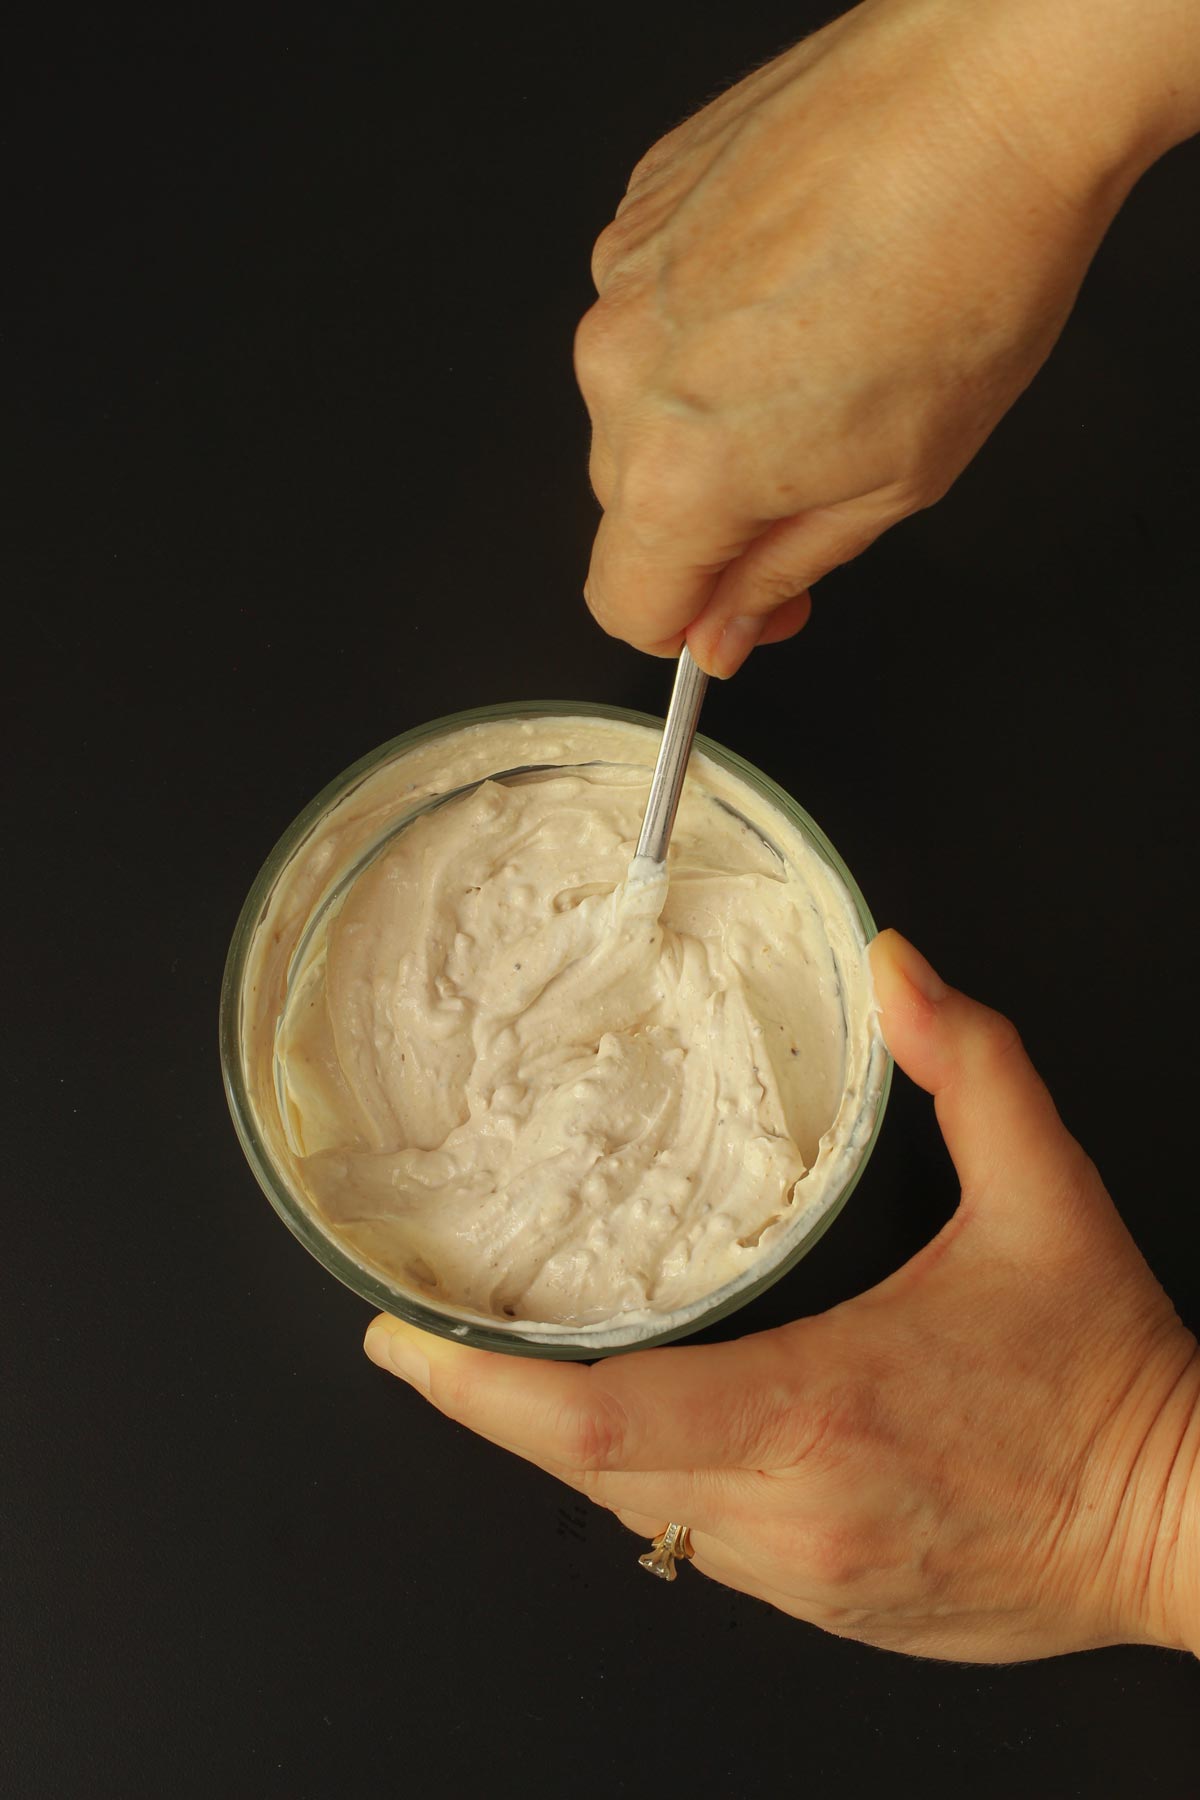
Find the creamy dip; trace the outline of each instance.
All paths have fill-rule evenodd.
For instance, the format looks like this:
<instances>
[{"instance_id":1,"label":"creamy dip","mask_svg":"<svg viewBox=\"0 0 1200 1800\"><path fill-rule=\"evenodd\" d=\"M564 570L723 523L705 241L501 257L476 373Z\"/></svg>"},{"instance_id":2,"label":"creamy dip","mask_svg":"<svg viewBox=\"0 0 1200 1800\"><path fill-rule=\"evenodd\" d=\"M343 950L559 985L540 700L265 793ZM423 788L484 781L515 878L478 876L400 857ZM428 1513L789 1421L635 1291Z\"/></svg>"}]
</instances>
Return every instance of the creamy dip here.
<instances>
[{"instance_id":1,"label":"creamy dip","mask_svg":"<svg viewBox=\"0 0 1200 1800\"><path fill-rule=\"evenodd\" d=\"M281 940L290 950L271 1052L284 1155L323 1226L360 1262L444 1311L527 1327L655 1327L770 1268L818 1220L842 1186L883 1075L860 924L843 884L786 817L734 776L697 754L680 806L666 873L631 863L653 763L653 734L622 722L560 718L471 726L410 756L412 781L391 780L394 814L474 781L478 784L395 827L381 818L380 793L358 801L356 830L320 829L303 852L322 879L302 882ZM574 763L581 765L481 779L535 762ZM270 991L270 955L264 952L258 976Z\"/></svg>"}]
</instances>

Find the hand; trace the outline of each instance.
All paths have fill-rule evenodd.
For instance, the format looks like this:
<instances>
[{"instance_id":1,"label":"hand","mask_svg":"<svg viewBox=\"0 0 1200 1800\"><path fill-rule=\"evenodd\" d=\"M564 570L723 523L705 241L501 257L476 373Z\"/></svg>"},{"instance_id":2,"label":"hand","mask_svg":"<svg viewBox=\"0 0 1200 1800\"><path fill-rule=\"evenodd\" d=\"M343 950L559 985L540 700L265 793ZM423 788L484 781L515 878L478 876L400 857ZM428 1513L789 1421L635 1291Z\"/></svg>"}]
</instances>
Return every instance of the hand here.
<instances>
[{"instance_id":1,"label":"hand","mask_svg":"<svg viewBox=\"0 0 1200 1800\"><path fill-rule=\"evenodd\" d=\"M962 1183L961 1205L941 1234L884 1284L825 1314L725 1345L649 1349L585 1367L477 1352L380 1317L367 1331L367 1355L415 1384L444 1412L565 1481L648 1539L671 1518L692 1526L697 1570L840 1635L927 1656L1005 1662L1123 1640L1190 1646L1200 1653L1200 1356L1120 1221L1094 1167L1064 1128L1011 1025L943 984L906 940L886 932L872 948L884 1033L900 1067L936 1097L938 1119Z\"/></svg>"},{"instance_id":2,"label":"hand","mask_svg":"<svg viewBox=\"0 0 1200 1800\"><path fill-rule=\"evenodd\" d=\"M654 146L634 170L625 199L594 249L598 300L578 328L577 375L594 424L591 477L603 510L585 594L604 629L652 653L675 654L683 638L709 673L730 675L754 645L793 635L809 617L809 587L896 522L942 496L1035 373L1056 341L1100 238L1135 178L1182 126L1176 111L1160 118L1167 93L1200 95L1195 14L1178 0L1144 0L1157 16L1119 0L869 0L737 85ZM1176 58L1168 71L1144 65L1151 53Z\"/></svg>"}]
</instances>

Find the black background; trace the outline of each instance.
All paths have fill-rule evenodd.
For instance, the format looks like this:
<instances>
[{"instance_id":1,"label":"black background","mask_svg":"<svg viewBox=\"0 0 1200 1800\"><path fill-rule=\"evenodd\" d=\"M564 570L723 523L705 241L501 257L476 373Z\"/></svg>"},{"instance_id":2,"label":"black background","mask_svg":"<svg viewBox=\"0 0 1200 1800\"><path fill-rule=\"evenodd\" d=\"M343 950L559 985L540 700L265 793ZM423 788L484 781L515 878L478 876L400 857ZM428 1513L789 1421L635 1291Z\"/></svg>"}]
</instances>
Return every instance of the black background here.
<instances>
[{"instance_id":1,"label":"black background","mask_svg":"<svg viewBox=\"0 0 1200 1800\"><path fill-rule=\"evenodd\" d=\"M587 256L641 150L690 109L821 19L821 7L498 11L483 22L358 7L219 33L173 21L114 41L111 24L68 28L8 63L5 356L15 468L4 486L5 716L9 729L6 1093L9 1191L1 1296L6 1336L5 1754L15 1795L358 1796L381 1791L751 1795L770 1790L1094 1797L1193 1794L1200 1676L1183 1655L1127 1647L1004 1670L917 1662L832 1639L687 1572L669 1589L636 1569L637 1540L563 1488L443 1420L359 1354L368 1311L292 1242L257 1190L228 1124L214 1045L221 962L243 895L276 836L319 786L376 743L436 714L507 698L574 697L662 710L669 670L600 635L578 598L597 512L585 479L587 423L570 374L571 333L591 295ZM710 693L703 726L787 785L830 832L881 921L904 928L951 980L1010 1012L1187 1322L1200 1323L1191 1006L1197 465L1200 143L1151 171L1111 231L1053 360L948 497L821 587L810 629ZM829 1305L893 1270L952 1210L955 1191L926 1100L898 1079L880 1148L849 1210L810 1258L738 1323L755 1327Z\"/></svg>"}]
</instances>

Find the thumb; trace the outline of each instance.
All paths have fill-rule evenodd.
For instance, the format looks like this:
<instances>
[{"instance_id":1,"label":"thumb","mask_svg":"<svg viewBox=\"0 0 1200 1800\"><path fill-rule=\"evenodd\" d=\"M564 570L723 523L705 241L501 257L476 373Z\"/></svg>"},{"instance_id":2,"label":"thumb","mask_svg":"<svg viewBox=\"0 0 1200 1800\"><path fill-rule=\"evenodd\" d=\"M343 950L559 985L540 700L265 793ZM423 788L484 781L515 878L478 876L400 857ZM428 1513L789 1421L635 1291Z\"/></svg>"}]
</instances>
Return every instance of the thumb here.
<instances>
[{"instance_id":1,"label":"thumb","mask_svg":"<svg viewBox=\"0 0 1200 1800\"><path fill-rule=\"evenodd\" d=\"M913 1081L933 1095L939 1124L966 1196L986 1207L996 1203L1024 1229L1032 1212L1044 1221L1049 1211L1059 1212L1064 1197L1079 1194L1095 1174L1088 1158L1063 1125L1049 1093L1029 1059L1014 1026L1000 1014L946 985L912 944L891 929L882 933L871 946L871 966L885 1040L898 1065Z\"/></svg>"}]
</instances>

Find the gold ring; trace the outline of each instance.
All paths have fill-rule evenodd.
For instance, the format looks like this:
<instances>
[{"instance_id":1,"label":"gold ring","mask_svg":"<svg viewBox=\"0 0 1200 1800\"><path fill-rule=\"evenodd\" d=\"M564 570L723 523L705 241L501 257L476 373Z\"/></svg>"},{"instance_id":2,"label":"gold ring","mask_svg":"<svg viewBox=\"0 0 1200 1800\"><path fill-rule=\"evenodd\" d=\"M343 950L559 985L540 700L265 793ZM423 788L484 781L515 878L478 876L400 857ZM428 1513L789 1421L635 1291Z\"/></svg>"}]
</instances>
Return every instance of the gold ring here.
<instances>
[{"instance_id":1,"label":"gold ring","mask_svg":"<svg viewBox=\"0 0 1200 1800\"><path fill-rule=\"evenodd\" d=\"M639 1556L639 1565L658 1577L671 1582L676 1578L675 1562L690 1560L694 1555L689 1526L669 1522L664 1531L653 1540L651 1550Z\"/></svg>"}]
</instances>

